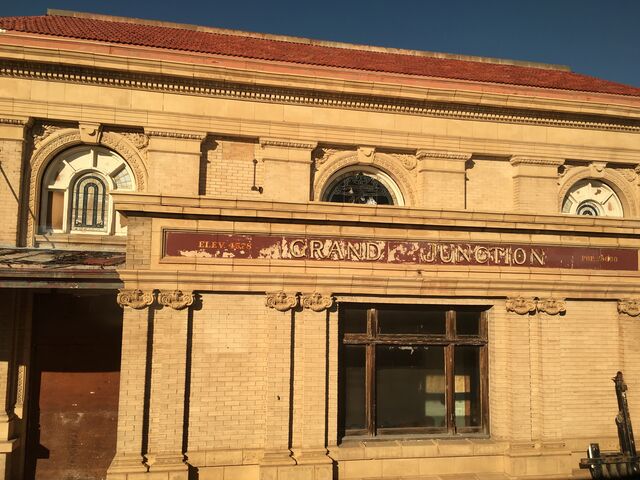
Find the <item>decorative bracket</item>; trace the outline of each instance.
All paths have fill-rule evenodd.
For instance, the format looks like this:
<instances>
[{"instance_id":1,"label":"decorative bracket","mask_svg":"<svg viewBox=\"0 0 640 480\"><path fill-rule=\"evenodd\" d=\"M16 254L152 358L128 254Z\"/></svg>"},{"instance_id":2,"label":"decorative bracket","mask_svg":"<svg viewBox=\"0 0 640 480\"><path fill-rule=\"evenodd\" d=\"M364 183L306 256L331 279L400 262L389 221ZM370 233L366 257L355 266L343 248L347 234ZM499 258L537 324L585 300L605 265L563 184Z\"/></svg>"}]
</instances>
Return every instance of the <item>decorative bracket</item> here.
<instances>
[{"instance_id":1,"label":"decorative bracket","mask_svg":"<svg viewBox=\"0 0 640 480\"><path fill-rule=\"evenodd\" d=\"M158 295L158 301L160 305L171 308L177 310L181 310L193 304L195 296L192 292L185 293L180 290L175 290L173 291L160 291Z\"/></svg>"},{"instance_id":2,"label":"decorative bracket","mask_svg":"<svg viewBox=\"0 0 640 480\"><path fill-rule=\"evenodd\" d=\"M301 303L303 308L311 310L315 312L320 312L330 308L333 306L335 298L333 296L314 292L314 293L302 296Z\"/></svg>"},{"instance_id":3,"label":"decorative bracket","mask_svg":"<svg viewBox=\"0 0 640 480\"><path fill-rule=\"evenodd\" d=\"M272 308L276 310L281 312L285 312L297 306L299 301L298 295L294 293L295 294L289 294L283 291L278 291L280 292L266 293L265 304L268 308Z\"/></svg>"},{"instance_id":4,"label":"decorative bracket","mask_svg":"<svg viewBox=\"0 0 640 480\"><path fill-rule=\"evenodd\" d=\"M122 307L129 307L135 309L144 309L152 304L155 296L153 291L143 291L139 289L130 289L128 290L120 290L117 296L117 303Z\"/></svg>"}]
</instances>

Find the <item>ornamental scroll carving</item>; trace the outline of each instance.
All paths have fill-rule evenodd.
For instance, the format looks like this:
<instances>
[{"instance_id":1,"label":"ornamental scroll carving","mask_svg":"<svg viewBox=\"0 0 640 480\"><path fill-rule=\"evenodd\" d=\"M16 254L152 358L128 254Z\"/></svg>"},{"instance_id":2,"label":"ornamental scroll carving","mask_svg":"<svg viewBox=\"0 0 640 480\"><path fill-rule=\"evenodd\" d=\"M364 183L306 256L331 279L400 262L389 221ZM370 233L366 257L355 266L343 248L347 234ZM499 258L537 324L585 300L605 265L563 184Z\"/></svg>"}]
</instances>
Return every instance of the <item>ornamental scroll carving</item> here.
<instances>
[{"instance_id":1,"label":"ornamental scroll carving","mask_svg":"<svg viewBox=\"0 0 640 480\"><path fill-rule=\"evenodd\" d=\"M549 315L556 315L566 312L566 301L558 299L550 298L546 298L537 300L537 310L540 312L545 313Z\"/></svg>"},{"instance_id":2,"label":"ornamental scroll carving","mask_svg":"<svg viewBox=\"0 0 640 480\"><path fill-rule=\"evenodd\" d=\"M517 297L511 297L506 300L506 310L509 312L513 312L519 315L524 315L536 312L536 300L532 297L524 297L521 296Z\"/></svg>"},{"instance_id":3,"label":"ornamental scroll carving","mask_svg":"<svg viewBox=\"0 0 640 480\"><path fill-rule=\"evenodd\" d=\"M129 290L120 290L117 296L117 303L122 307L129 307L135 309L142 309L151 305L154 301L155 296L153 291L143 291L139 289L133 289Z\"/></svg>"},{"instance_id":4,"label":"ornamental scroll carving","mask_svg":"<svg viewBox=\"0 0 640 480\"><path fill-rule=\"evenodd\" d=\"M267 293L265 300L265 304L268 308L272 308L276 310L281 312L285 312L296 307L299 301L298 295L294 293L290 294L283 291L278 291L280 292Z\"/></svg>"},{"instance_id":5,"label":"ornamental scroll carving","mask_svg":"<svg viewBox=\"0 0 640 480\"><path fill-rule=\"evenodd\" d=\"M506 299L506 310L520 315L524 315L537 312L544 313L551 315L566 314L566 301L562 299L556 299L551 297L539 299L532 297L520 297L511 297Z\"/></svg>"},{"instance_id":6,"label":"ornamental scroll carving","mask_svg":"<svg viewBox=\"0 0 640 480\"><path fill-rule=\"evenodd\" d=\"M181 310L193 304L195 296L194 296L193 292L184 292L180 290L175 290L171 291L160 291L158 294L158 303L163 306L171 308L175 310Z\"/></svg>"},{"instance_id":7,"label":"ornamental scroll carving","mask_svg":"<svg viewBox=\"0 0 640 480\"><path fill-rule=\"evenodd\" d=\"M305 309L309 309L315 312L320 312L329 309L333 306L335 300L333 296L314 292L314 293L302 296L301 301L302 307Z\"/></svg>"},{"instance_id":8,"label":"ornamental scroll carving","mask_svg":"<svg viewBox=\"0 0 640 480\"><path fill-rule=\"evenodd\" d=\"M630 298L628 299L623 299L618 301L617 309L619 314L624 314L635 317L640 315L640 298Z\"/></svg>"}]
</instances>

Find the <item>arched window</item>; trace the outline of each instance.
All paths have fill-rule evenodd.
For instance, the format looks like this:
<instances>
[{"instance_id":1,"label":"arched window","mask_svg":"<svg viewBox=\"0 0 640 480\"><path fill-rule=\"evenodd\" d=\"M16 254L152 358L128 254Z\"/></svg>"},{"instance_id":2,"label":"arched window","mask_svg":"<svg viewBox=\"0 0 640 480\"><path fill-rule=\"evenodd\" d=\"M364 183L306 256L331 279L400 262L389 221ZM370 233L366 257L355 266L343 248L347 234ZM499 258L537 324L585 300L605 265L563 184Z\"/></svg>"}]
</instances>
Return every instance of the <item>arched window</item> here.
<instances>
[{"instance_id":1,"label":"arched window","mask_svg":"<svg viewBox=\"0 0 640 480\"><path fill-rule=\"evenodd\" d=\"M40 223L39 232L44 233L93 233L122 235L126 233L126 229L121 223L119 215L113 211L113 205L108 195L112 191L129 191L135 189L134 176L129 166L118 154L102 147L78 146L65 151L56 156L48 166L43 175L40 206Z\"/></svg>"},{"instance_id":2,"label":"arched window","mask_svg":"<svg viewBox=\"0 0 640 480\"><path fill-rule=\"evenodd\" d=\"M73 190L71 214L72 219L71 230L100 229L105 229L106 205L106 189L105 182L97 175L92 173L80 177L76 182Z\"/></svg>"},{"instance_id":3,"label":"arched window","mask_svg":"<svg viewBox=\"0 0 640 480\"><path fill-rule=\"evenodd\" d=\"M563 202L562 213L577 215L594 216L623 217L623 209L622 204L618 196L610 186L600 180L590 179L580 180L570 188Z\"/></svg>"},{"instance_id":4,"label":"arched window","mask_svg":"<svg viewBox=\"0 0 640 480\"><path fill-rule=\"evenodd\" d=\"M403 205L403 199L399 189L393 180L383 172L372 169L351 169L340 172L328 181L329 186L325 191L323 197L323 201L342 203L374 205Z\"/></svg>"}]
</instances>

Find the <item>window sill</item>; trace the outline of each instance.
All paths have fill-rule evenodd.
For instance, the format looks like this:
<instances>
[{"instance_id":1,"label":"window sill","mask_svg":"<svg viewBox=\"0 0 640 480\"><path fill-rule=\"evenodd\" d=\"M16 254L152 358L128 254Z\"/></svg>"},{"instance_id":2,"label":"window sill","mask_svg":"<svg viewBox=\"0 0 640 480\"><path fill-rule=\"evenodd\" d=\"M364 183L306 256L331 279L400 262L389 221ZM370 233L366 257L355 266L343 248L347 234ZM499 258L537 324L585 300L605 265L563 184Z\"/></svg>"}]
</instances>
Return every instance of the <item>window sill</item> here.
<instances>
[{"instance_id":1,"label":"window sill","mask_svg":"<svg viewBox=\"0 0 640 480\"><path fill-rule=\"evenodd\" d=\"M124 250L126 243L126 236L86 234L45 233L47 234L39 234L35 236L35 246L40 248L63 249L72 249L80 247L89 247L93 250L100 250L117 251Z\"/></svg>"},{"instance_id":2,"label":"window sill","mask_svg":"<svg viewBox=\"0 0 640 480\"><path fill-rule=\"evenodd\" d=\"M330 447L330 455L337 460L353 460L399 458L414 458L476 456L503 455L509 448L509 442L493 440L486 436L480 436L474 437L431 438L414 436L393 439L387 438L365 439L354 439L343 440L340 446Z\"/></svg>"}]
</instances>

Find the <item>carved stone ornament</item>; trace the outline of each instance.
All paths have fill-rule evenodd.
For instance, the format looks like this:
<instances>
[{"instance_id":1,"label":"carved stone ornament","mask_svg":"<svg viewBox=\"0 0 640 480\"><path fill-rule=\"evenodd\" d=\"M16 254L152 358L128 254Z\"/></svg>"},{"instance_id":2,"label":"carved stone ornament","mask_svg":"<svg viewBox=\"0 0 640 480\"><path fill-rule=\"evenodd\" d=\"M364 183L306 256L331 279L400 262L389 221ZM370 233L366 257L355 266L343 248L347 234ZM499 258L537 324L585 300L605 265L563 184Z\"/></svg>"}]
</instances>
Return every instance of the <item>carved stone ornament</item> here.
<instances>
[{"instance_id":1,"label":"carved stone ornament","mask_svg":"<svg viewBox=\"0 0 640 480\"><path fill-rule=\"evenodd\" d=\"M94 144L96 145L100 143L101 131L102 126L98 123L80 123L79 126L80 138L83 143L88 144Z\"/></svg>"},{"instance_id":2,"label":"carved stone ornament","mask_svg":"<svg viewBox=\"0 0 640 480\"><path fill-rule=\"evenodd\" d=\"M33 127L33 147L37 150L41 145L43 141L53 133L63 128L62 126L50 124L39 124Z\"/></svg>"},{"instance_id":3,"label":"carved stone ornament","mask_svg":"<svg viewBox=\"0 0 640 480\"><path fill-rule=\"evenodd\" d=\"M283 291L278 291L280 292L267 293L265 300L265 305L270 308L274 309L281 312L285 312L291 309L296 307L298 305L299 299L297 294L289 294Z\"/></svg>"},{"instance_id":4,"label":"carved stone ornament","mask_svg":"<svg viewBox=\"0 0 640 480\"><path fill-rule=\"evenodd\" d=\"M154 295L153 291L143 291L139 289L133 289L129 290L120 290L117 296L117 303L122 307L129 307L135 309L142 309L151 305L154 300Z\"/></svg>"},{"instance_id":5,"label":"carved stone ornament","mask_svg":"<svg viewBox=\"0 0 640 480\"><path fill-rule=\"evenodd\" d=\"M537 310L540 312L545 313L549 315L556 315L566 312L566 302L563 300L551 298L545 298L537 301Z\"/></svg>"},{"instance_id":6,"label":"carved stone ornament","mask_svg":"<svg viewBox=\"0 0 640 480\"><path fill-rule=\"evenodd\" d=\"M636 298L634 299L623 299L618 301L617 309L619 314L624 314L635 317L640 315L640 299Z\"/></svg>"},{"instance_id":7,"label":"carved stone ornament","mask_svg":"<svg viewBox=\"0 0 640 480\"><path fill-rule=\"evenodd\" d=\"M332 307L334 303L334 297L330 295L324 295L320 293L316 292L311 294L302 296L301 301L303 308L318 312L328 309Z\"/></svg>"},{"instance_id":8,"label":"carved stone ornament","mask_svg":"<svg viewBox=\"0 0 640 480\"><path fill-rule=\"evenodd\" d=\"M513 312L520 315L525 315L536 311L536 300L531 297L524 297L521 296L517 297L511 297L506 300L506 310L509 312Z\"/></svg>"},{"instance_id":9,"label":"carved stone ornament","mask_svg":"<svg viewBox=\"0 0 640 480\"><path fill-rule=\"evenodd\" d=\"M412 170L416 167L417 163L417 159L415 155L411 154L391 154L394 158L398 159L407 170Z\"/></svg>"},{"instance_id":10,"label":"carved stone ornament","mask_svg":"<svg viewBox=\"0 0 640 480\"><path fill-rule=\"evenodd\" d=\"M172 291L160 291L158 294L158 300L159 304L177 310L181 310L193 304L194 300L194 296L193 292L186 293L179 290L174 290Z\"/></svg>"},{"instance_id":11,"label":"carved stone ornament","mask_svg":"<svg viewBox=\"0 0 640 480\"><path fill-rule=\"evenodd\" d=\"M325 163L332 155L342 151L338 149L322 147L318 147L312 151L312 157L315 162L316 168Z\"/></svg>"},{"instance_id":12,"label":"carved stone ornament","mask_svg":"<svg viewBox=\"0 0 640 480\"><path fill-rule=\"evenodd\" d=\"M362 146L358 148L357 153L358 162L362 164L369 164L373 162L375 151L375 147L367 146Z\"/></svg>"},{"instance_id":13,"label":"carved stone ornament","mask_svg":"<svg viewBox=\"0 0 640 480\"><path fill-rule=\"evenodd\" d=\"M149 142L149 138L146 134L137 132L125 132L121 134L127 139L139 150L144 150L148 146Z\"/></svg>"},{"instance_id":14,"label":"carved stone ornament","mask_svg":"<svg viewBox=\"0 0 640 480\"><path fill-rule=\"evenodd\" d=\"M604 175L605 169L607 165L607 162L601 162L595 161L590 163L589 168L592 177L598 178L602 178Z\"/></svg>"}]
</instances>

